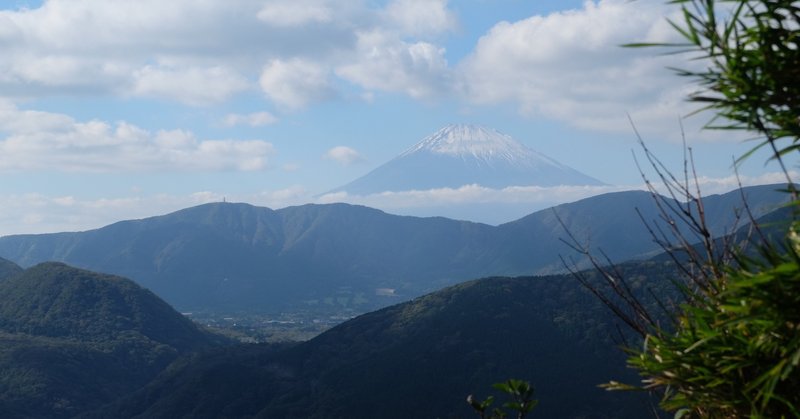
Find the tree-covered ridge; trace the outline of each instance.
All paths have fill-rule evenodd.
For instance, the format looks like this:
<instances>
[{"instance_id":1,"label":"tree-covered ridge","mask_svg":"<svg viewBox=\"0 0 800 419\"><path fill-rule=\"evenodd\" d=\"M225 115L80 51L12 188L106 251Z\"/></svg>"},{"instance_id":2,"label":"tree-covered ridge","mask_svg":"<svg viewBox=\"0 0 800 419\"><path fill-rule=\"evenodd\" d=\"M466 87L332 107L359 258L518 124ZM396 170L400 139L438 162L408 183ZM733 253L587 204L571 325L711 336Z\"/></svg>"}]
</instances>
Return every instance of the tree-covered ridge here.
<instances>
[{"instance_id":1,"label":"tree-covered ridge","mask_svg":"<svg viewBox=\"0 0 800 419\"><path fill-rule=\"evenodd\" d=\"M609 376L630 376L611 336L615 332L614 317L569 275L539 277L489 278L467 282L350 320L305 343L277 352L271 347L241 347L216 351L172 369L136 394L98 412L96 417L143 417L156 418L189 417L350 418L469 417L472 413L464 400L467 394L484 391L488 384L514 376L535 382L539 403L534 416L551 417L640 418L647 414L647 400L626 394L610 394L596 386ZM643 294L650 289L664 289L663 278L674 272L667 262L642 262L623 265L624 271L638 278L637 285Z\"/></svg>"},{"instance_id":2,"label":"tree-covered ridge","mask_svg":"<svg viewBox=\"0 0 800 419\"><path fill-rule=\"evenodd\" d=\"M2 258L0 258L0 282L18 273L22 272L22 268L16 264L12 262Z\"/></svg>"},{"instance_id":3,"label":"tree-covered ridge","mask_svg":"<svg viewBox=\"0 0 800 419\"><path fill-rule=\"evenodd\" d=\"M0 282L0 402L0 410L4 417L31 417L54 418L68 417L109 402L145 384L181 355L225 344L226 340L200 329L153 294L127 279L78 269L59 263L43 263Z\"/></svg>"},{"instance_id":4,"label":"tree-covered ridge","mask_svg":"<svg viewBox=\"0 0 800 419\"><path fill-rule=\"evenodd\" d=\"M212 342L210 335L199 330L195 324L180 314L153 293L125 278L73 268L65 264L52 262L40 264L0 284L0 292L4 297L0 302L0 329L13 333L22 333L40 336L61 337L87 341L106 341L134 333L181 350L196 346L198 342Z\"/></svg>"},{"instance_id":5,"label":"tree-covered ridge","mask_svg":"<svg viewBox=\"0 0 800 419\"><path fill-rule=\"evenodd\" d=\"M0 410L22 417L68 417L79 413L92 417L238 417L257 414L263 417L374 417L377 411L384 417L467 417L470 413L464 395L485 391L488 383L499 382L513 376L534 382L541 403L534 414L547 417L639 418L647 404L626 394L608 394L595 386L609 378L624 379L629 374L611 336L616 334L615 318L570 276L492 278L465 283L354 319L306 343L292 347L246 346L223 348L182 360L154 381L149 381L183 353L176 348L183 339L158 341L160 329L173 330L167 338L192 335L193 325L150 293L126 279L73 268L59 263L44 263L0 284L0 292L8 296L0 306L0 318L5 326L0 354ZM656 260L621 265L638 295L668 297L668 279L675 271L670 261ZM594 272L588 272L589 281L601 280ZM124 396L149 383L130 397Z\"/></svg>"}]
</instances>

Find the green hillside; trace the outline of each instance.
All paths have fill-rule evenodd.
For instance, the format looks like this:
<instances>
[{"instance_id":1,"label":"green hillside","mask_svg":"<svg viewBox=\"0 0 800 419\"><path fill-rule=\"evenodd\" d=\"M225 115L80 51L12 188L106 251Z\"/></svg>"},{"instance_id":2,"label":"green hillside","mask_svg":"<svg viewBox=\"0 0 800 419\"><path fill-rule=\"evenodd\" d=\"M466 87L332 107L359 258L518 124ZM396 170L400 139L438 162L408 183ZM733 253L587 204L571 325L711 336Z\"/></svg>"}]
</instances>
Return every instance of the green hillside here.
<instances>
[{"instance_id":1,"label":"green hillside","mask_svg":"<svg viewBox=\"0 0 800 419\"><path fill-rule=\"evenodd\" d=\"M226 340L201 330L153 294L127 279L76 269L60 263L44 263L31 268L0 283L0 411L7 417L65 418L111 401L144 385L182 354L223 345Z\"/></svg>"},{"instance_id":2,"label":"green hillside","mask_svg":"<svg viewBox=\"0 0 800 419\"><path fill-rule=\"evenodd\" d=\"M615 333L614 320L605 308L570 276L547 276L543 277L491 278L468 282L348 321L305 343L276 353L272 347L247 346L225 350L198 358L162 376L136 394L97 412L98 417L199 418L226 417L303 418L405 418L468 417L472 415L464 400L467 394L488 395L491 384L513 376L534 382L540 402L535 418L640 418L647 415L647 400L640 395L604 392L596 386L613 378L634 380L610 336ZM641 289L653 288L662 296L663 275L673 273L665 263L643 262L623 267Z\"/></svg>"},{"instance_id":3,"label":"green hillside","mask_svg":"<svg viewBox=\"0 0 800 419\"><path fill-rule=\"evenodd\" d=\"M18 273L22 272L22 268L16 264L12 262L2 258L0 258L0 282Z\"/></svg>"}]
</instances>

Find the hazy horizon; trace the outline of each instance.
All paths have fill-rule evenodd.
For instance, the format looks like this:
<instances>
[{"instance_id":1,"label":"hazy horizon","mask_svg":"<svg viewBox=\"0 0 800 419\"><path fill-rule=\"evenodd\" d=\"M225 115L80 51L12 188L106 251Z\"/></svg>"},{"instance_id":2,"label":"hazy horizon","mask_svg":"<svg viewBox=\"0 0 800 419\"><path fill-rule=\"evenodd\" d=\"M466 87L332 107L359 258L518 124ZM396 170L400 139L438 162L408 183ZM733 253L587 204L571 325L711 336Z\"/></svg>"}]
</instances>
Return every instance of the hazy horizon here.
<instances>
[{"instance_id":1,"label":"hazy horizon","mask_svg":"<svg viewBox=\"0 0 800 419\"><path fill-rule=\"evenodd\" d=\"M152 0L130 3L51 0L15 2L1 7L0 62L0 150L0 235L85 230L122 220L166 213L193 205L227 199L276 208L312 202L342 201L372 206L392 213L473 217L477 222L501 219L612 190L639 188L642 183L630 153L639 148L628 115L652 150L669 166L682 167L681 118L696 108L683 100L693 87L665 67L687 65L686 57L665 55L657 49L619 48L626 42L675 40L666 18L678 12L675 6L659 2L599 1L501 1L391 0L335 4L329 0L198 2L181 0L165 3ZM472 123L496 129L537 151L612 186L598 189L463 187L359 196L317 196L366 174L440 128L451 123ZM700 131L707 115L687 117L682 123L707 194L728 191L736 186L731 162L752 145L726 132ZM776 169L760 153L738 168L744 184L777 183Z\"/></svg>"}]
</instances>

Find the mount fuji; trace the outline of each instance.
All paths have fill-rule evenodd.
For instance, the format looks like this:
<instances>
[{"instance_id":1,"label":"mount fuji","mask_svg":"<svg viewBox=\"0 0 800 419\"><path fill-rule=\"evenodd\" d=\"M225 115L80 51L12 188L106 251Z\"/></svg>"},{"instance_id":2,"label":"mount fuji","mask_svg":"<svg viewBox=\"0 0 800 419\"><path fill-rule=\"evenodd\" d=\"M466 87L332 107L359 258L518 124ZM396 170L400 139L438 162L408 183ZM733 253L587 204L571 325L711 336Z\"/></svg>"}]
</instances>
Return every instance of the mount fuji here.
<instances>
[{"instance_id":1,"label":"mount fuji","mask_svg":"<svg viewBox=\"0 0 800 419\"><path fill-rule=\"evenodd\" d=\"M333 189L328 193L345 192L351 195L367 195L389 191L426 190L440 188L457 188L467 185L477 184L487 188L500 189L513 186L604 185L600 181L554 160L518 142L511 137L496 130L474 125L449 125L427 137L398 156L361 177L343 186Z\"/></svg>"}]
</instances>

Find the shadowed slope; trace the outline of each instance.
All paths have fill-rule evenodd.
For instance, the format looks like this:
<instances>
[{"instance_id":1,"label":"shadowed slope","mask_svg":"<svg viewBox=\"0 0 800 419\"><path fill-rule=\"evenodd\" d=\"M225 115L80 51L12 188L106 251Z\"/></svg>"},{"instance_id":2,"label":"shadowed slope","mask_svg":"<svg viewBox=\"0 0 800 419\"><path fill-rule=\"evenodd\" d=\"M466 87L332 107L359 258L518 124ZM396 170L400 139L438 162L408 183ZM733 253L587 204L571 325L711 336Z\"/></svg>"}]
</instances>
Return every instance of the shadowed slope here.
<instances>
[{"instance_id":1,"label":"shadowed slope","mask_svg":"<svg viewBox=\"0 0 800 419\"><path fill-rule=\"evenodd\" d=\"M363 312L397 302L397 298L408 299L469 278L486 276L555 273L563 270L558 256L574 254L561 240L566 234L556 217L557 213L571 232L594 249L601 249L615 261L648 256L659 248L639 219L637 208L645 220L658 220L659 214L648 192L632 191L602 195L540 211L516 221L495 227L483 224L445 219L394 216L371 208L343 204L305 205L275 211L243 204L220 203L204 205L149 219L120 222L100 229L78 233L0 237L0 255L26 266L46 260L58 260L89 269L130 277L184 311L203 309L241 309L275 311L302 308L328 300L344 302L334 307ZM736 220L734 208L742 206L739 191L707 197L704 203L714 232L722 235ZM776 186L745 188L757 217L785 201L786 195L775 191ZM385 297L379 290L394 290L395 297Z\"/></svg>"},{"instance_id":2,"label":"shadowed slope","mask_svg":"<svg viewBox=\"0 0 800 419\"><path fill-rule=\"evenodd\" d=\"M6 417L67 417L111 401L144 385L180 355L221 345L227 340L201 330L153 294L127 279L80 270L60 263L43 263L0 283L0 409Z\"/></svg>"},{"instance_id":3,"label":"shadowed slope","mask_svg":"<svg viewBox=\"0 0 800 419\"><path fill-rule=\"evenodd\" d=\"M0 258L0 281L7 279L16 274L22 272L22 268L16 264L12 262L2 258Z\"/></svg>"},{"instance_id":4,"label":"shadowed slope","mask_svg":"<svg viewBox=\"0 0 800 419\"><path fill-rule=\"evenodd\" d=\"M199 418L256 416L266 418L351 418L468 417L472 414L464 401L468 393L484 396L491 391L491 384L512 377L533 381L541 401L535 416L567 418L639 418L647 415L646 401L631 394L609 393L596 386L611 379L633 379L625 367L624 358L608 337L615 331L609 311L568 275L533 278L491 278L469 282L350 320L307 342L277 353L270 346L260 350L258 346L226 350L199 358L160 377L133 396L102 410L98 417ZM658 289L665 275L672 272L665 263L641 262L623 267L642 287L644 275L650 276L646 283Z\"/></svg>"}]
</instances>

